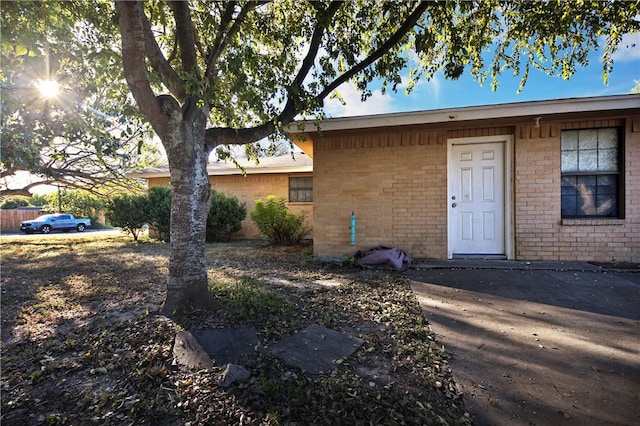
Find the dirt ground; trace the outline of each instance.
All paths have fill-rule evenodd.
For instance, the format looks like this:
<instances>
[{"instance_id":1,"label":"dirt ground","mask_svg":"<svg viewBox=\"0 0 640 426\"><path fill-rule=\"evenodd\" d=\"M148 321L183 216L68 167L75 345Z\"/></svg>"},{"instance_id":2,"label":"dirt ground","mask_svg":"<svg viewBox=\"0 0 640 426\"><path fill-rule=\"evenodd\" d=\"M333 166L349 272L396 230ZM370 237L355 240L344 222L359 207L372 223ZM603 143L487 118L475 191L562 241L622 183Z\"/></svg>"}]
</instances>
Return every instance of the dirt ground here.
<instances>
[{"instance_id":1,"label":"dirt ground","mask_svg":"<svg viewBox=\"0 0 640 426\"><path fill-rule=\"evenodd\" d=\"M405 425L467 425L471 422L447 363L447 356L427 323L407 280L399 274L365 272L349 264L321 264L312 259L310 247L272 247L262 243L209 244L206 251L210 289L220 304L216 311L195 311L182 318L168 318L158 314L166 284L169 246L151 240L135 244L128 237L88 234L73 239L62 236L0 238L2 309L1 423L6 425L161 424L180 426L188 424L285 425L327 424L344 425L390 424ZM249 372L249 378L228 388L219 385L226 366L217 364L208 369L191 369L176 365L172 350L177 331L252 326L258 335L254 351L238 362ZM322 374L310 374L263 350L313 323L358 339L363 342L353 354L336 360L332 370Z\"/></svg>"}]
</instances>

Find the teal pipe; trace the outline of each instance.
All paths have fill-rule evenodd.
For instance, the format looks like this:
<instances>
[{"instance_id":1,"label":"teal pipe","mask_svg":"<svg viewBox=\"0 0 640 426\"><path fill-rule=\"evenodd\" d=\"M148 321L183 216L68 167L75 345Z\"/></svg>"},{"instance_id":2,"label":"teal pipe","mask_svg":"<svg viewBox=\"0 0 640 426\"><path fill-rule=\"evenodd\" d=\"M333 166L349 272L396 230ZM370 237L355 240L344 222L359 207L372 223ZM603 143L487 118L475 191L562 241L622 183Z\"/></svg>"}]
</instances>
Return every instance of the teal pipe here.
<instances>
[{"instance_id":1,"label":"teal pipe","mask_svg":"<svg viewBox=\"0 0 640 426\"><path fill-rule=\"evenodd\" d=\"M356 216L354 212L352 212L351 219L351 245L354 246L356 241Z\"/></svg>"}]
</instances>

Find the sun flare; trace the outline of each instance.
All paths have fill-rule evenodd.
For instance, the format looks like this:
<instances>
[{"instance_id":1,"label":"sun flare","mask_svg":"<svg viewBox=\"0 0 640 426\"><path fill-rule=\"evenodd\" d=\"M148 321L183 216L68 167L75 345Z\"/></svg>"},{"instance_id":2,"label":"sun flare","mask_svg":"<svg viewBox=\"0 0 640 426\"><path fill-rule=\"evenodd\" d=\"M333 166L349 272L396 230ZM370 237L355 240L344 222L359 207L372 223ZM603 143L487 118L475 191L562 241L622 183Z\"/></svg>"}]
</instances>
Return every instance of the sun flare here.
<instances>
[{"instance_id":1,"label":"sun flare","mask_svg":"<svg viewBox=\"0 0 640 426\"><path fill-rule=\"evenodd\" d=\"M60 86L58 82L54 80L38 80L35 84L38 89L43 96L48 99L55 98L58 94L60 90Z\"/></svg>"}]
</instances>

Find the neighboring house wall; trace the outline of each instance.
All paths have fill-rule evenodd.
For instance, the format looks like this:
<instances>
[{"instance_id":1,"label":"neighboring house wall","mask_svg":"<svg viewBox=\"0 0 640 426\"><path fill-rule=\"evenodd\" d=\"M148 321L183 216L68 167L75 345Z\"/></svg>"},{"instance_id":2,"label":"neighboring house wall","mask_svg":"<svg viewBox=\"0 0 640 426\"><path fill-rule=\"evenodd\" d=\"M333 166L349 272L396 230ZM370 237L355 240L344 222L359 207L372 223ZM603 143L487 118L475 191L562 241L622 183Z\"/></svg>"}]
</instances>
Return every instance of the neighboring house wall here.
<instances>
[{"instance_id":1,"label":"neighboring house wall","mask_svg":"<svg viewBox=\"0 0 640 426\"><path fill-rule=\"evenodd\" d=\"M311 173L264 173L260 174L248 174L244 177L240 175L221 175L209 177L213 190L236 196L241 203L246 203L247 211L247 217L242 223L242 229L234 236L246 238L253 238L261 236L258 230L250 219L249 212L255 208L255 201L259 199L266 200L266 196L273 195L278 199L282 197L289 200L289 177L311 176ZM306 212L306 224L313 229L313 203L287 203L288 210L293 213ZM149 178L148 183L149 187L159 185L170 186L169 178Z\"/></svg>"},{"instance_id":2,"label":"neighboring house wall","mask_svg":"<svg viewBox=\"0 0 640 426\"><path fill-rule=\"evenodd\" d=\"M530 119L511 119L364 130L328 131L314 137L314 235L314 255L322 257L345 256L376 245L393 246L404 249L415 258L448 258L448 188L447 152L449 139L510 135L513 139L511 190L509 197L513 214L506 219L513 222L509 238L513 247L512 256L518 259L631 261L640 262L640 121L637 116L621 116L606 112L579 116L558 116L553 120L545 118L537 128ZM562 130L605 127L622 126L624 130L623 157L623 219L561 219L561 208L560 139ZM350 245L351 212L356 214L356 245Z\"/></svg>"}]
</instances>

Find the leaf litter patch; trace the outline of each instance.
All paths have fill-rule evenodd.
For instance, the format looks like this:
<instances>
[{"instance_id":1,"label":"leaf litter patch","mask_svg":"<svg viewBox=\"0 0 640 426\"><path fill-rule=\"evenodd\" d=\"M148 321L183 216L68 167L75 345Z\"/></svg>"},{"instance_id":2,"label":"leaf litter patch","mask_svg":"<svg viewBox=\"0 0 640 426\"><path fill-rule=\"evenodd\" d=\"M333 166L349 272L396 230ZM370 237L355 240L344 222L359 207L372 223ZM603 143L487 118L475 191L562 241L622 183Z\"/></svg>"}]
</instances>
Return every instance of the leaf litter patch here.
<instances>
[{"instance_id":1,"label":"leaf litter patch","mask_svg":"<svg viewBox=\"0 0 640 426\"><path fill-rule=\"evenodd\" d=\"M362 274L360 270L346 265L315 263L308 248L285 248L226 244L207 247L210 281L230 284L215 291L224 309L217 312L194 312L178 321L153 314L165 286L169 247L162 244L127 244L111 240L107 245L75 243L74 252L78 261L73 268L56 268L55 263L69 249L63 243L56 249L24 243L19 254L12 245L1 244L3 258L2 293L3 342L1 379L2 401L0 422L8 424L234 424L257 425L334 424L462 425L472 424L448 366L446 353L424 319L416 299L405 279L395 274ZM255 349L237 361L244 369L244 379L227 387L220 385L227 371L218 362L210 368L178 368L175 363L175 336L184 330L237 328L254 327L257 338ZM312 325L339 332L362 342L353 352L332 361L330 371L313 375L266 350ZM63 306L39 303L36 296L40 287L52 285L59 289ZM58 313L74 307L83 313L82 321L59 317ZM44 257L53 261L41 270L32 273L29 266ZM315 281L340 282L340 286L317 286ZM35 325L50 332L23 333ZM36 308L38 316L25 316Z\"/></svg>"}]
</instances>

